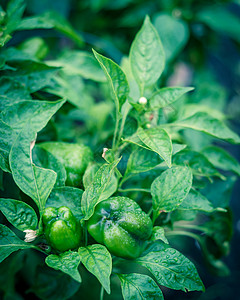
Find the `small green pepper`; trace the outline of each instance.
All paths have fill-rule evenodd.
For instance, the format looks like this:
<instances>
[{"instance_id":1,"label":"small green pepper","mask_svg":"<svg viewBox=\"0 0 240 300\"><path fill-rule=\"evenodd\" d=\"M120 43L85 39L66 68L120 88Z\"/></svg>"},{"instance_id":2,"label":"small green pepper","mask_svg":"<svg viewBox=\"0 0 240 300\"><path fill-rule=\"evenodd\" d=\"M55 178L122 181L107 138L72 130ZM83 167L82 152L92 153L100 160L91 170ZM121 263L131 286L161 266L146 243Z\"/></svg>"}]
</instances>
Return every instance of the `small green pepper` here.
<instances>
[{"instance_id":1,"label":"small green pepper","mask_svg":"<svg viewBox=\"0 0 240 300\"><path fill-rule=\"evenodd\" d=\"M82 144L78 144L61 142L46 142L38 145L46 150L56 157L62 164L65 168L67 174L66 185L71 186L79 187L81 183L82 177L89 163L89 162L93 160L93 154L90 148Z\"/></svg>"},{"instance_id":2,"label":"small green pepper","mask_svg":"<svg viewBox=\"0 0 240 300\"><path fill-rule=\"evenodd\" d=\"M146 244L146 240L150 238L152 231L152 222L150 218L140 207L136 202L126 197L114 197L101 202L96 206L94 214L88 221L88 231L93 238L98 242L105 245L112 254L123 258L132 259L139 257L144 249Z\"/></svg>"},{"instance_id":3,"label":"small green pepper","mask_svg":"<svg viewBox=\"0 0 240 300\"><path fill-rule=\"evenodd\" d=\"M63 206L58 208L50 207L45 209L42 217L44 232L45 236L51 247L60 252L63 252L68 250L77 248L80 244L82 236L82 229L79 221L77 220L68 207Z\"/></svg>"}]
</instances>

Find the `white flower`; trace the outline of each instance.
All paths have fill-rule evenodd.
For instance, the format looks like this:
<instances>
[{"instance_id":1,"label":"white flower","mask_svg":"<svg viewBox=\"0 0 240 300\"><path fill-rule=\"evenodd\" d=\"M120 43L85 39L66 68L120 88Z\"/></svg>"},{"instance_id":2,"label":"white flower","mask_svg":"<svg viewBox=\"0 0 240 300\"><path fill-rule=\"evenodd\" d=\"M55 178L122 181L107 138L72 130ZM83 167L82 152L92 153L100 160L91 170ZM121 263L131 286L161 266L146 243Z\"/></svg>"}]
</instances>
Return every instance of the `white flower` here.
<instances>
[{"instance_id":1,"label":"white flower","mask_svg":"<svg viewBox=\"0 0 240 300\"><path fill-rule=\"evenodd\" d=\"M140 104L147 104L147 99L144 97L140 97L138 101Z\"/></svg>"},{"instance_id":2,"label":"white flower","mask_svg":"<svg viewBox=\"0 0 240 300\"><path fill-rule=\"evenodd\" d=\"M37 236L37 232L36 230L32 230L28 229L29 230L24 230L25 234L25 238L24 241L27 242L31 242L35 240Z\"/></svg>"}]
</instances>

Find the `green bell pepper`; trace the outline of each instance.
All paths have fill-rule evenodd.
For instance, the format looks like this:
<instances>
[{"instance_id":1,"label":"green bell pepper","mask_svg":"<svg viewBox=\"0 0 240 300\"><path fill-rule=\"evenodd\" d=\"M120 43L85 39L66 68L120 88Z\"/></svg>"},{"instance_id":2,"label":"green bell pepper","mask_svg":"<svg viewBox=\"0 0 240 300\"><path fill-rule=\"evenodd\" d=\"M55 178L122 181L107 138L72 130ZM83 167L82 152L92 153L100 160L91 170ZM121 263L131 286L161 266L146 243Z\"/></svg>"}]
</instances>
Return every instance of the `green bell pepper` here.
<instances>
[{"instance_id":1,"label":"green bell pepper","mask_svg":"<svg viewBox=\"0 0 240 300\"><path fill-rule=\"evenodd\" d=\"M68 207L63 206L58 208L50 207L46 208L42 216L43 226L45 236L51 247L59 252L63 252L68 250L77 248L80 245L82 236L82 229L79 221L77 220Z\"/></svg>"},{"instance_id":2,"label":"green bell pepper","mask_svg":"<svg viewBox=\"0 0 240 300\"><path fill-rule=\"evenodd\" d=\"M78 144L61 142L46 142L38 145L49 152L53 155L62 163L66 170L67 176L66 185L71 186L79 187L81 183L82 177L89 163L89 162L93 160L93 154L90 148L82 144Z\"/></svg>"},{"instance_id":3,"label":"green bell pepper","mask_svg":"<svg viewBox=\"0 0 240 300\"><path fill-rule=\"evenodd\" d=\"M88 231L93 238L98 242L105 245L112 254L123 258L132 259L139 257L144 249L146 244L147 239L149 239L151 235L153 226L150 218L140 207L136 202L126 197L114 197L101 202L96 206L94 214L88 221Z\"/></svg>"}]
</instances>

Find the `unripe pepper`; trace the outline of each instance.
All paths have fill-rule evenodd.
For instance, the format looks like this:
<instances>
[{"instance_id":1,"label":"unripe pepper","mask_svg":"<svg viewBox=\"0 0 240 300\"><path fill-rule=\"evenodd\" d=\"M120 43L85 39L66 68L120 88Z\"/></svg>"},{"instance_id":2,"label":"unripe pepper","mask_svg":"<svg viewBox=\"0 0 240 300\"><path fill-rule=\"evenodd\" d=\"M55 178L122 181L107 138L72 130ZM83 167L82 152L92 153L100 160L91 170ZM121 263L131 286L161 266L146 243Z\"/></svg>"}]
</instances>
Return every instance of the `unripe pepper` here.
<instances>
[{"instance_id":1,"label":"unripe pepper","mask_svg":"<svg viewBox=\"0 0 240 300\"><path fill-rule=\"evenodd\" d=\"M77 248L80 245L82 236L82 229L79 221L77 220L68 207L63 206L58 208L50 207L46 208L42 216L43 226L45 236L51 247L60 252L63 252L68 250Z\"/></svg>"},{"instance_id":2,"label":"unripe pepper","mask_svg":"<svg viewBox=\"0 0 240 300\"><path fill-rule=\"evenodd\" d=\"M46 142L39 144L39 146L49 152L57 158L62 164L65 168L67 174L66 185L71 186L79 187L84 173L89 163L89 162L93 160L93 154L90 148L82 144L78 144L62 142Z\"/></svg>"},{"instance_id":3,"label":"unripe pepper","mask_svg":"<svg viewBox=\"0 0 240 300\"><path fill-rule=\"evenodd\" d=\"M126 197L113 197L101 202L96 206L94 214L88 221L88 231L93 238L98 242L105 245L112 254L123 258L132 259L139 257L144 249L146 244L146 240L150 238L152 231L152 222L150 218L140 207L136 202Z\"/></svg>"}]
</instances>

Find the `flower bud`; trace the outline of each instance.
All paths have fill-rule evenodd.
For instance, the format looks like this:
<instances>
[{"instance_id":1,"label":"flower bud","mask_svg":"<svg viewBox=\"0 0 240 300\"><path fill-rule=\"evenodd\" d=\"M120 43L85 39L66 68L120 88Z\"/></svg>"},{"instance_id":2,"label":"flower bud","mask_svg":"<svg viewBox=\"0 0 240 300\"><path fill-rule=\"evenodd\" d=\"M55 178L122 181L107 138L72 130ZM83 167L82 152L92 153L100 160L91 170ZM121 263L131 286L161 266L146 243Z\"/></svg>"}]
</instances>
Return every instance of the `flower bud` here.
<instances>
[{"instance_id":1,"label":"flower bud","mask_svg":"<svg viewBox=\"0 0 240 300\"><path fill-rule=\"evenodd\" d=\"M143 105L147 104L147 99L144 97L140 97L138 101L140 104L145 104Z\"/></svg>"}]
</instances>

